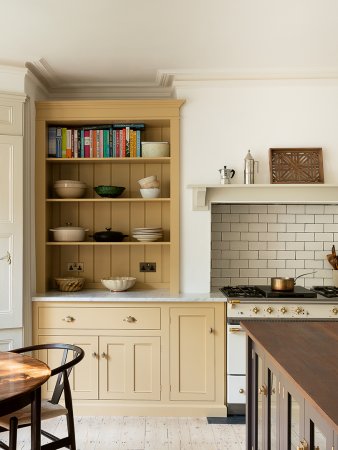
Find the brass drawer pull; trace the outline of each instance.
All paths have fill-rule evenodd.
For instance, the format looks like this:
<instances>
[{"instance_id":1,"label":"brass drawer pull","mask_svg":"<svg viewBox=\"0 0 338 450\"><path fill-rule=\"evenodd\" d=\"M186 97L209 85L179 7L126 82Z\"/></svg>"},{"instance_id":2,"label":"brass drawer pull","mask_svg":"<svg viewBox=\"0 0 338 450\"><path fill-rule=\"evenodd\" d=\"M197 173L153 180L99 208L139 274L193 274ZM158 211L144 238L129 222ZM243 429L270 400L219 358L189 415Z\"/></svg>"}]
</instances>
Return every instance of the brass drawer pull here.
<instances>
[{"instance_id":1,"label":"brass drawer pull","mask_svg":"<svg viewBox=\"0 0 338 450\"><path fill-rule=\"evenodd\" d=\"M92 355L94 358L97 358L98 356L99 355L95 352L93 352Z\"/></svg>"},{"instance_id":2,"label":"brass drawer pull","mask_svg":"<svg viewBox=\"0 0 338 450\"><path fill-rule=\"evenodd\" d=\"M246 391L242 388L240 388L239 391L240 394L244 394L245 392Z\"/></svg>"},{"instance_id":3,"label":"brass drawer pull","mask_svg":"<svg viewBox=\"0 0 338 450\"><path fill-rule=\"evenodd\" d=\"M231 333L235 333L244 332L244 330L240 328L230 327L229 328L229 332Z\"/></svg>"},{"instance_id":4,"label":"brass drawer pull","mask_svg":"<svg viewBox=\"0 0 338 450\"><path fill-rule=\"evenodd\" d=\"M258 393L260 394L267 395L267 387L264 385L262 385L262 386L258 388Z\"/></svg>"},{"instance_id":5,"label":"brass drawer pull","mask_svg":"<svg viewBox=\"0 0 338 450\"><path fill-rule=\"evenodd\" d=\"M122 320L129 323L131 323L136 322L137 320L136 318L131 316L128 316Z\"/></svg>"},{"instance_id":6,"label":"brass drawer pull","mask_svg":"<svg viewBox=\"0 0 338 450\"><path fill-rule=\"evenodd\" d=\"M75 319L75 318L71 316L68 316L62 319L62 320L66 322L70 323L76 320Z\"/></svg>"},{"instance_id":7,"label":"brass drawer pull","mask_svg":"<svg viewBox=\"0 0 338 450\"><path fill-rule=\"evenodd\" d=\"M103 351L101 355L103 359L104 358L107 359L108 357L106 353L104 352Z\"/></svg>"}]
</instances>

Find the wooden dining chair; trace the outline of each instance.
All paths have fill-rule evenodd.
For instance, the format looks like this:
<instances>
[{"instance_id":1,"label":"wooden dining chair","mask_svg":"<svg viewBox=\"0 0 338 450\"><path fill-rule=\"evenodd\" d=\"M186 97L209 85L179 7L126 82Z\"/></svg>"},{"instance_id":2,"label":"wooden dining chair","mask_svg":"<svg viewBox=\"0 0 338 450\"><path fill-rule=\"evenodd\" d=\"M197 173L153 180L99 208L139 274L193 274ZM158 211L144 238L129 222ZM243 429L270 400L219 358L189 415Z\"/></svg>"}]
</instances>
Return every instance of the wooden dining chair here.
<instances>
[{"instance_id":1,"label":"wooden dining chair","mask_svg":"<svg viewBox=\"0 0 338 450\"><path fill-rule=\"evenodd\" d=\"M75 432L71 391L69 381L69 376L73 367L83 359L85 351L76 345L55 343L37 345L11 350L11 352L18 353L22 353L33 352L41 350L56 351L63 350L60 366L51 369L51 377L58 374L52 396L50 400L42 400L41 405L41 421L65 415L67 422L67 436L63 438L59 438L41 429L41 434L52 441L41 446L41 449L50 450L60 449L65 447L72 450L76 450ZM31 408L30 405L6 416L0 417L0 432L10 430L9 447L0 440L0 448L11 450L16 448L17 432L17 428L25 427L31 425ZM64 406L59 403L62 395L64 393Z\"/></svg>"}]
</instances>

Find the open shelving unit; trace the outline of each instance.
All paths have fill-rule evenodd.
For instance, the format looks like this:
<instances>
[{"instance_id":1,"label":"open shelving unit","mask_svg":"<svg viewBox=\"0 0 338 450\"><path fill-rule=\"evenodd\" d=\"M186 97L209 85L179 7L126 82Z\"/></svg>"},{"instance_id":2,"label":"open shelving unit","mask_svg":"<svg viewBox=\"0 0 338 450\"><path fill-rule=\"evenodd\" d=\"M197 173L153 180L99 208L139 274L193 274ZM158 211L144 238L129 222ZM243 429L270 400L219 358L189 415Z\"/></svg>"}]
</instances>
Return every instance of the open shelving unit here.
<instances>
[{"instance_id":1,"label":"open shelving unit","mask_svg":"<svg viewBox=\"0 0 338 450\"><path fill-rule=\"evenodd\" d=\"M106 100L37 102L36 107L36 246L37 292L42 293L55 288L54 277L71 276L67 269L69 262L83 262L84 272L73 274L86 278L85 288L103 288L100 279L111 276L136 276L136 289L169 289L171 293L179 293L179 113L183 100ZM170 156L161 158L54 158L48 157L48 129L49 125L68 126L80 126L110 123L145 123L142 141L168 141L170 145ZM53 183L60 179L82 180L88 187L83 198L66 199L58 198L53 191ZM54 242L50 230L54 227L63 226L67 223L88 228L86 242ZM150 175L157 175L161 186L161 198L141 199L137 180ZM131 237L134 227L163 227L163 240L152 242L139 242ZM129 236L122 242L105 243L92 241L91 234L109 227L115 231L120 231ZM125 190L119 198L100 198L92 188L102 184L124 186ZM140 273L139 262L156 262L156 273Z\"/></svg>"}]
</instances>

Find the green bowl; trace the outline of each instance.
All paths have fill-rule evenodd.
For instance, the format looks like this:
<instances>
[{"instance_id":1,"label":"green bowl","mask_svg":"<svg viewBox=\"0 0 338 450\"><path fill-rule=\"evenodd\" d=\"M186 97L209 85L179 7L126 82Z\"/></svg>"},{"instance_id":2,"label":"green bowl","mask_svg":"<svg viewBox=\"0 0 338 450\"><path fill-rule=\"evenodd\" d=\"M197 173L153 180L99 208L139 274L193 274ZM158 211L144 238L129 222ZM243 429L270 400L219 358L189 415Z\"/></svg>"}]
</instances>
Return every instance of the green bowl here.
<instances>
[{"instance_id":1,"label":"green bowl","mask_svg":"<svg viewBox=\"0 0 338 450\"><path fill-rule=\"evenodd\" d=\"M113 186L102 185L94 187L95 192L101 197L106 197L113 198L117 197L121 195L125 189L125 187L117 186Z\"/></svg>"}]
</instances>

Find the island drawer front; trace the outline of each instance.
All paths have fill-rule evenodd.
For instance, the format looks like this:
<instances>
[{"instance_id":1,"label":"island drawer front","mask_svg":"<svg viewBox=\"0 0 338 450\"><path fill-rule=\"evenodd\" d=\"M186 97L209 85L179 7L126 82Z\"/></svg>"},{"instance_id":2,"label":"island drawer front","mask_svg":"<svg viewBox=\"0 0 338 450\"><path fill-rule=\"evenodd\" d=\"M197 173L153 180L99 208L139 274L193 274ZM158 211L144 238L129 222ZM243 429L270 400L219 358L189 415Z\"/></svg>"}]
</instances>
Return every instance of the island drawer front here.
<instances>
[{"instance_id":1,"label":"island drawer front","mask_svg":"<svg viewBox=\"0 0 338 450\"><path fill-rule=\"evenodd\" d=\"M48 329L52 328L61 329L101 329L138 330L142 329L153 330L161 328L161 320L160 308L156 307L132 307L96 308L52 307L40 307L38 314L38 327L41 329Z\"/></svg>"}]
</instances>

